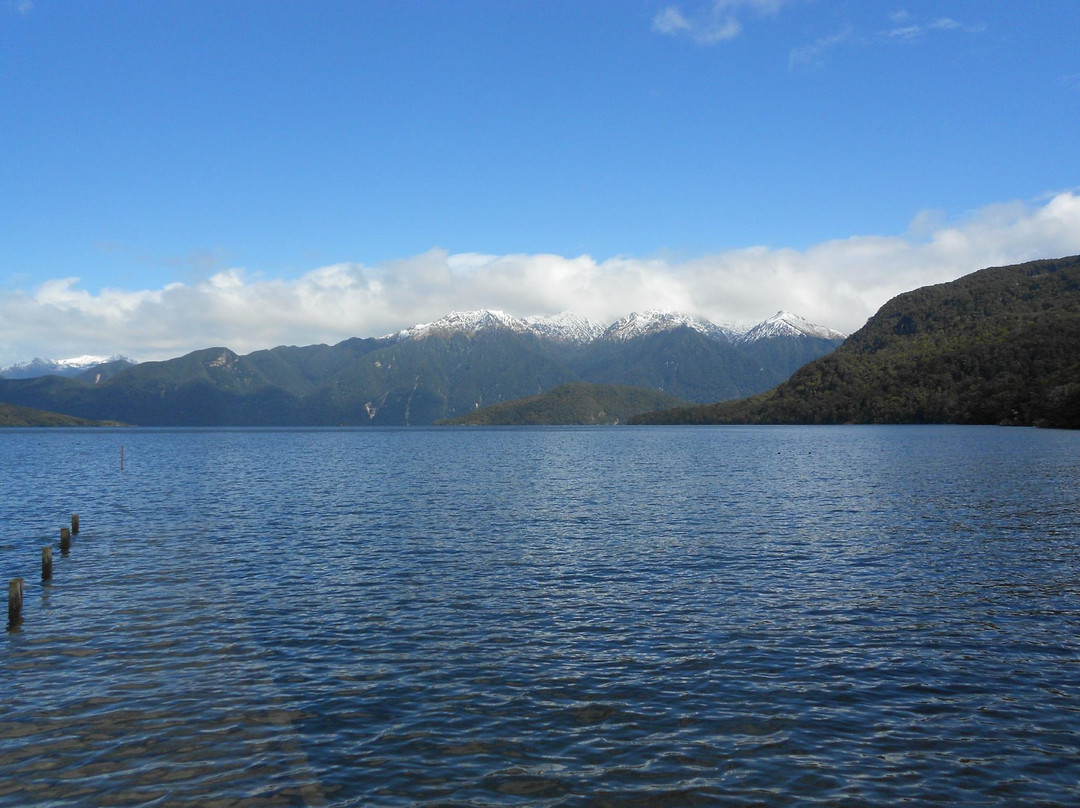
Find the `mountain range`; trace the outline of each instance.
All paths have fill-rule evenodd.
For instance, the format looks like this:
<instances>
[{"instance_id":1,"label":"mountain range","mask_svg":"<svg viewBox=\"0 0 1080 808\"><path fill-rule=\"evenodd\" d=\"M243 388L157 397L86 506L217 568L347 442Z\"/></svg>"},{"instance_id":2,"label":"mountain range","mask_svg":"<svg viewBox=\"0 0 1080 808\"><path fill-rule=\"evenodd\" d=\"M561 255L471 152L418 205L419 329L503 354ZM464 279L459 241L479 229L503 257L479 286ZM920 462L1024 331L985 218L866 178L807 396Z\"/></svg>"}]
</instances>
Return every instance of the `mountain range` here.
<instances>
[{"instance_id":1,"label":"mountain range","mask_svg":"<svg viewBox=\"0 0 1080 808\"><path fill-rule=\"evenodd\" d=\"M922 288L894 297L836 351L807 364L776 388L747 399L672 409L633 417L635 423L739 424L937 423L1024 425L1080 429L1080 255L980 270L952 282Z\"/></svg>"},{"instance_id":2,"label":"mountain range","mask_svg":"<svg viewBox=\"0 0 1080 808\"><path fill-rule=\"evenodd\" d=\"M518 318L496 311L459 312L379 338L351 338L335 345L282 346L241 356L224 347L207 348L171 360L134 364L121 358L67 377L53 373L32 378L0 378L0 401L84 418L150 425L421 425L469 413L484 406L543 393L559 386L581 382L649 388L688 402L705 402L750 395L774 386L807 361L834 351L845 336L785 311L748 329L681 314L653 311L633 314L603 326L573 315Z\"/></svg>"},{"instance_id":3,"label":"mountain range","mask_svg":"<svg viewBox=\"0 0 1080 808\"><path fill-rule=\"evenodd\" d=\"M84 355L77 357L59 360L36 358L11 365L0 369L0 379L25 379L51 375L65 377L82 378L95 383L137 363L128 357L117 355L108 357Z\"/></svg>"}]
</instances>

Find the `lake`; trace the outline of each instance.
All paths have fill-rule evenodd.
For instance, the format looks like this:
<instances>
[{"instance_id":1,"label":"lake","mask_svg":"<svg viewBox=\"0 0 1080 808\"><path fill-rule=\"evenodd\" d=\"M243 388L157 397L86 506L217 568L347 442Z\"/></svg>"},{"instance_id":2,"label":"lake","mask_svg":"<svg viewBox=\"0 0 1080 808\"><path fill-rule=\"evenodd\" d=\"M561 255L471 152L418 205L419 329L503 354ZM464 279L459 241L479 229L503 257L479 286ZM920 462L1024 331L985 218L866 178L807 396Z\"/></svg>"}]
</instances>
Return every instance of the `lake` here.
<instances>
[{"instance_id":1,"label":"lake","mask_svg":"<svg viewBox=\"0 0 1080 808\"><path fill-rule=\"evenodd\" d=\"M604 806L962 804L1072 806L1080 801L1080 433L1001 427L854 427L214 430L0 430L0 574L26 579L23 621L0 637L0 805L403 806ZM57 536L75 512L82 520L69 555L60 556ZM53 544L53 581L40 582L41 547Z\"/></svg>"}]
</instances>

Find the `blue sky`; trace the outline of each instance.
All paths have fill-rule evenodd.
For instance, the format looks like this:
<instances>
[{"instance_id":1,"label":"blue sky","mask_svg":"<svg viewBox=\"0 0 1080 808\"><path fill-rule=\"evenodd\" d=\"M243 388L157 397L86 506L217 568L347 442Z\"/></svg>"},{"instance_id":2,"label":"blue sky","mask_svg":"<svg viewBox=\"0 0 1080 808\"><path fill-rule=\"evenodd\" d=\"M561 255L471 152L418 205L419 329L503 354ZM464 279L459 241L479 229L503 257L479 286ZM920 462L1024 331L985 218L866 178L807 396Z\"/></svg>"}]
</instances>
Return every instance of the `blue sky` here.
<instances>
[{"instance_id":1,"label":"blue sky","mask_svg":"<svg viewBox=\"0 0 1080 808\"><path fill-rule=\"evenodd\" d=\"M649 307L686 309L718 320L755 322L784 307L841 330L854 330L894 293L994 264L1080 252L1080 3L1070 0L1020 2L877 2L873 0L588 0L200 1L0 0L0 364L33 357L119 352L151 360L218 343L240 350L375 335L463 308L500 308L521 316L569 309L601 320Z\"/></svg>"}]
</instances>

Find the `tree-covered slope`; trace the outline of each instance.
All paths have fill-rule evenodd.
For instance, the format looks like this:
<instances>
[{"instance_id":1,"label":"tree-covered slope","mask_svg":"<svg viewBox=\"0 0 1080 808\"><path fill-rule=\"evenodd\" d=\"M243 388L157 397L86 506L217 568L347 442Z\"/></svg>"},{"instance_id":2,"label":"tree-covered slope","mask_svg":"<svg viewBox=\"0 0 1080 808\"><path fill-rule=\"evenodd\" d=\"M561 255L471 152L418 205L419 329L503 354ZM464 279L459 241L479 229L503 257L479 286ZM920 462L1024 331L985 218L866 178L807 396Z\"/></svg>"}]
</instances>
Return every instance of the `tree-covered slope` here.
<instances>
[{"instance_id":1,"label":"tree-covered slope","mask_svg":"<svg viewBox=\"0 0 1080 808\"><path fill-rule=\"evenodd\" d=\"M929 423L1035 425L1080 428L1080 256L982 270L949 283L922 288L894 298L836 351L801 368L787 382L752 398L647 414L633 419L637 423Z\"/></svg>"},{"instance_id":2,"label":"tree-covered slope","mask_svg":"<svg viewBox=\"0 0 1080 808\"><path fill-rule=\"evenodd\" d=\"M524 397L578 378L551 354L546 344L531 335L498 330L491 332L435 334L383 345L333 376L304 401L306 410L331 423L386 425L432 424L435 420L471 412L479 406Z\"/></svg>"},{"instance_id":3,"label":"tree-covered slope","mask_svg":"<svg viewBox=\"0 0 1080 808\"><path fill-rule=\"evenodd\" d=\"M623 341L599 340L587 347L570 365L582 379L599 384L611 384L653 388L684 400L700 402L741 396L766 389L790 373L778 377L769 369L764 369L759 362L731 343L716 341L686 326L668 331L636 337Z\"/></svg>"},{"instance_id":4,"label":"tree-covered slope","mask_svg":"<svg viewBox=\"0 0 1080 808\"><path fill-rule=\"evenodd\" d=\"M682 403L678 399L653 389L615 385L607 385L579 382L559 386L541 394L485 407L460 417L438 422L449 425L606 425L624 423L630 416L662 407L670 407Z\"/></svg>"},{"instance_id":5,"label":"tree-covered slope","mask_svg":"<svg viewBox=\"0 0 1080 808\"><path fill-rule=\"evenodd\" d=\"M742 393L738 397L764 391L786 380L799 368L815 359L830 354L843 343L843 339L831 339L812 337L788 338L779 338L762 340L746 345L740 345L743 354L756 362L758 366L752 389Z\"/></svg>"},{"instance_id":6,"label":"tree-covered slope","mask_svg":"<svg viewBox=\"0 0 1080 808\"><path fill-rule=\"evenodd\" d=\"M105 426L120 426L114 422L106 422L89 420L46 411L0 403L0 427L66 427Z\"/></svg>"}]
</instances>

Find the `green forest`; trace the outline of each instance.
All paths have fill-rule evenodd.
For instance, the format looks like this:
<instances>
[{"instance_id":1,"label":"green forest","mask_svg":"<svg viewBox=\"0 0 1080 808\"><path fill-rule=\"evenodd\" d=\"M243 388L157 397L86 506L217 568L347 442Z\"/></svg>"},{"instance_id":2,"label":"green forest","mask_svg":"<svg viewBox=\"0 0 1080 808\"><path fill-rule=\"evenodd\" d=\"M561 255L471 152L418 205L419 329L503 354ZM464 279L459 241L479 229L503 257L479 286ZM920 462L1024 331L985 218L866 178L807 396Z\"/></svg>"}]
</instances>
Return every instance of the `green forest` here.
<instances>
[{"instance_id":1,"label":"green forest","mask_svg":"<svg viewBox=\"0 0 1080 808\"><path fill-rule=\"evenodd\" d=\"M687 403L657 390L638 387L580 382L562 385L542 394L484 407L461 417L438 422L445 425L611 425L625 422L633 415L663 407L670 407Z\"/></svg>"},{"instance_id":2,"label":"green forest","mask_svg":"<svg viewBox=\"0 0 1080 808\"><path fill-rule=\"evenodd\" d=\"M89 420L41 410L0 403L0 427L67 427L90 426L119 426L118 422L106 422Z\"/></svg>"},{"instance_id":3,"label":"green forest","mask_svg":"<svg viewBox=\"0 0 1080 808\"><path fill-rule=\"evenodd\" d=\"M1080 256L980 270L953 282L921 288L894 298L833 353L807 364L779 386L756 396L709 405L674 408L634 417L633 423L754 424L932 423L1026 425L1067 428L1080 428Z\"/></svg>"}]
</instances>

